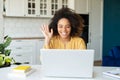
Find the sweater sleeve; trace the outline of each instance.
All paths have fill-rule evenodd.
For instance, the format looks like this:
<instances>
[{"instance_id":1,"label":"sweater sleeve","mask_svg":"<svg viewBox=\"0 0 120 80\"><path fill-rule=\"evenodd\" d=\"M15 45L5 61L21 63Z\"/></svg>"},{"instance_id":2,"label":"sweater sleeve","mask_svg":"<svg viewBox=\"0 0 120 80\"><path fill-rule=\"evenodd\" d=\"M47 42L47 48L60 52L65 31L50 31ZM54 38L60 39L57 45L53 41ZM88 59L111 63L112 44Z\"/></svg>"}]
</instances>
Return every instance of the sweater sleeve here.
<instances>
[{"instance_id":1,"label":"sweater sleeve","mask_svg":"<svg viewBox=\"0 0 120 80\"><path fill-rule=\"evenodd\" d=\"M86 49L86 45L83 39L81 37L81 40L79 44L80 45L79 48L82 49Z\"/></svg>"},{"instance_id":2,"label":"sweater sleeve","mask_svg":"<svg viewBox=\"0 0 120 80\"><path fill-rule=\"evenodd\" d=\"M43 48L46 49L50 49L50 46L46 45L44 45Z\"/></svg>"},{"instance_id":3,"label":"sweater sleeve","mask_svg":"<svg viewBox=\"0 0 120 80\"><path fill-rule=\"evenodd\" d=\"M53 47L52 48L53 44L52 46L53 42L53 40L52 38L49 44L50 45L45 45L44 43L43 48L45 49L52 49Z\"/></svg>"}]
</instances>

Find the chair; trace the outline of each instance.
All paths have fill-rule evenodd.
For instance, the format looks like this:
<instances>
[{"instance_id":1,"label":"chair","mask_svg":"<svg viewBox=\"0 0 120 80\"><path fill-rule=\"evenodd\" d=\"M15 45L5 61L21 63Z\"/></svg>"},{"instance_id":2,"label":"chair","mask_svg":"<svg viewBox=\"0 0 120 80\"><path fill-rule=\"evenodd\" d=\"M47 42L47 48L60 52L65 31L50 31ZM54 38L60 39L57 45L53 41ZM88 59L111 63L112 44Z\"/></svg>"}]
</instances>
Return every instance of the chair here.
<instances>
[{"instance_id":1,"label":"chair","mask_svg":"<svg viewBox=\"0 0 120 80\"><path fill-rule=\"evenodd\" d=\"M103 56L102 66L103 64L103 66L107 66L120 67L120 46L116 46L112 48L109 52L107 56Z\"/></svg>"}]
</instances>

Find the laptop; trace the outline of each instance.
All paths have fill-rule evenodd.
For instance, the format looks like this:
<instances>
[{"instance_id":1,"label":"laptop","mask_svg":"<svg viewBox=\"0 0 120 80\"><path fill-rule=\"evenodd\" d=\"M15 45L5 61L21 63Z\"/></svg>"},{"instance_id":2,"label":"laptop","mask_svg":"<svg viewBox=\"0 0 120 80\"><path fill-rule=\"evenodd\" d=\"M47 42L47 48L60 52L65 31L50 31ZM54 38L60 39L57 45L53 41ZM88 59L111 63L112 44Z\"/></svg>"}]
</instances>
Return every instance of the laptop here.
<instances>
[{"instance_id":1,"label":"laptop","mask_svg":"<svg viewBox=\"0 0 120 80\"><path fill-rule=\"evenodd\" d=\"M65 77L70 78L68 77L77 78L92 78L93 76L93 70L94 54L94 50L80 50L74 49L76 50L70 49L40 49L40 57L43 70L44 76L53 77L63 77L63 78Z\"/></svg>"}]
</instances>

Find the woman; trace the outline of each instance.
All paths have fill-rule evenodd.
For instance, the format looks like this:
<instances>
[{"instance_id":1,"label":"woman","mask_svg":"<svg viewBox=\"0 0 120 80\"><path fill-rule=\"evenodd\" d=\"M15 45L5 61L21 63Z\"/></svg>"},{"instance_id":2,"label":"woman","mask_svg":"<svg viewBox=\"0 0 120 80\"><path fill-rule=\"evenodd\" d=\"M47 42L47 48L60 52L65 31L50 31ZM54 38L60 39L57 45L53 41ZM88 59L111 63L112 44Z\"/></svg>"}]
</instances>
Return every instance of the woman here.
<instances>
[{"instance_id":1,"label":"woman","mask_svg":"<svg viewBox=\"0 0 120 80\"><path fill-rule=\"evenodd\" d=\"M53 18L52 17L51 21L49 25L43 25L41 29L41 30L45 37L45 41L44 48L49 49L86 49L86 46L84 41L81 37L80 39L80 34L83 27L83 20L80 16L70 9L68 8L63 8L59 10L55 13L55 14Z\"/></svg>"}]
</instances>

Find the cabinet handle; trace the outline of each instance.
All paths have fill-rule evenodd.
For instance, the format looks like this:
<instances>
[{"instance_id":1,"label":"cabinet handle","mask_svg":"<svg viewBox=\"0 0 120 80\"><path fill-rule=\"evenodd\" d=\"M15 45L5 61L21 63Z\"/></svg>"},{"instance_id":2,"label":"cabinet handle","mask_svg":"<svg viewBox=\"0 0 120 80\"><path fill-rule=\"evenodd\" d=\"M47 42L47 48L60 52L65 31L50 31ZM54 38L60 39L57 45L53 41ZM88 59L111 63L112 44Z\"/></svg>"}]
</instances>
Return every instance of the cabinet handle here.
<instances>
[{"instance_id":1,"label":"cabinet handle","mask_svg":"<svg viewBox=\"0 0 120 80\"><path fill-rule=\"evenodd\" d=\"M31 64L29 62L25 62L22 64Z\"/></svg>"},{"instance_id":2,"label":"cabinet handle","mask_svg":"<svg viewBox=\"0 0 120 80\"><path fill-rule=\"evenodd\" d=\"M23 40L16 40L16 42L21 42Z\"/></svg>"},{"instance_id":3,"label":"cabinet handle","mask_svg":"<svg viewBox=\"0 0 120 80\"><path fill-rule=\"evenodd\" d=\"M21 47L17 47L16 49L23 49Z\"/></svg>"},{"instance_id":4,"label":"cabinet handle","mask_svg":"<svg viewBox=\"0 0 120 80\"><path fill-rule=\"evenodd\" d=\"M18 56L23 56L21 55L15 55Z\"/></svg>"}]
</instances>

